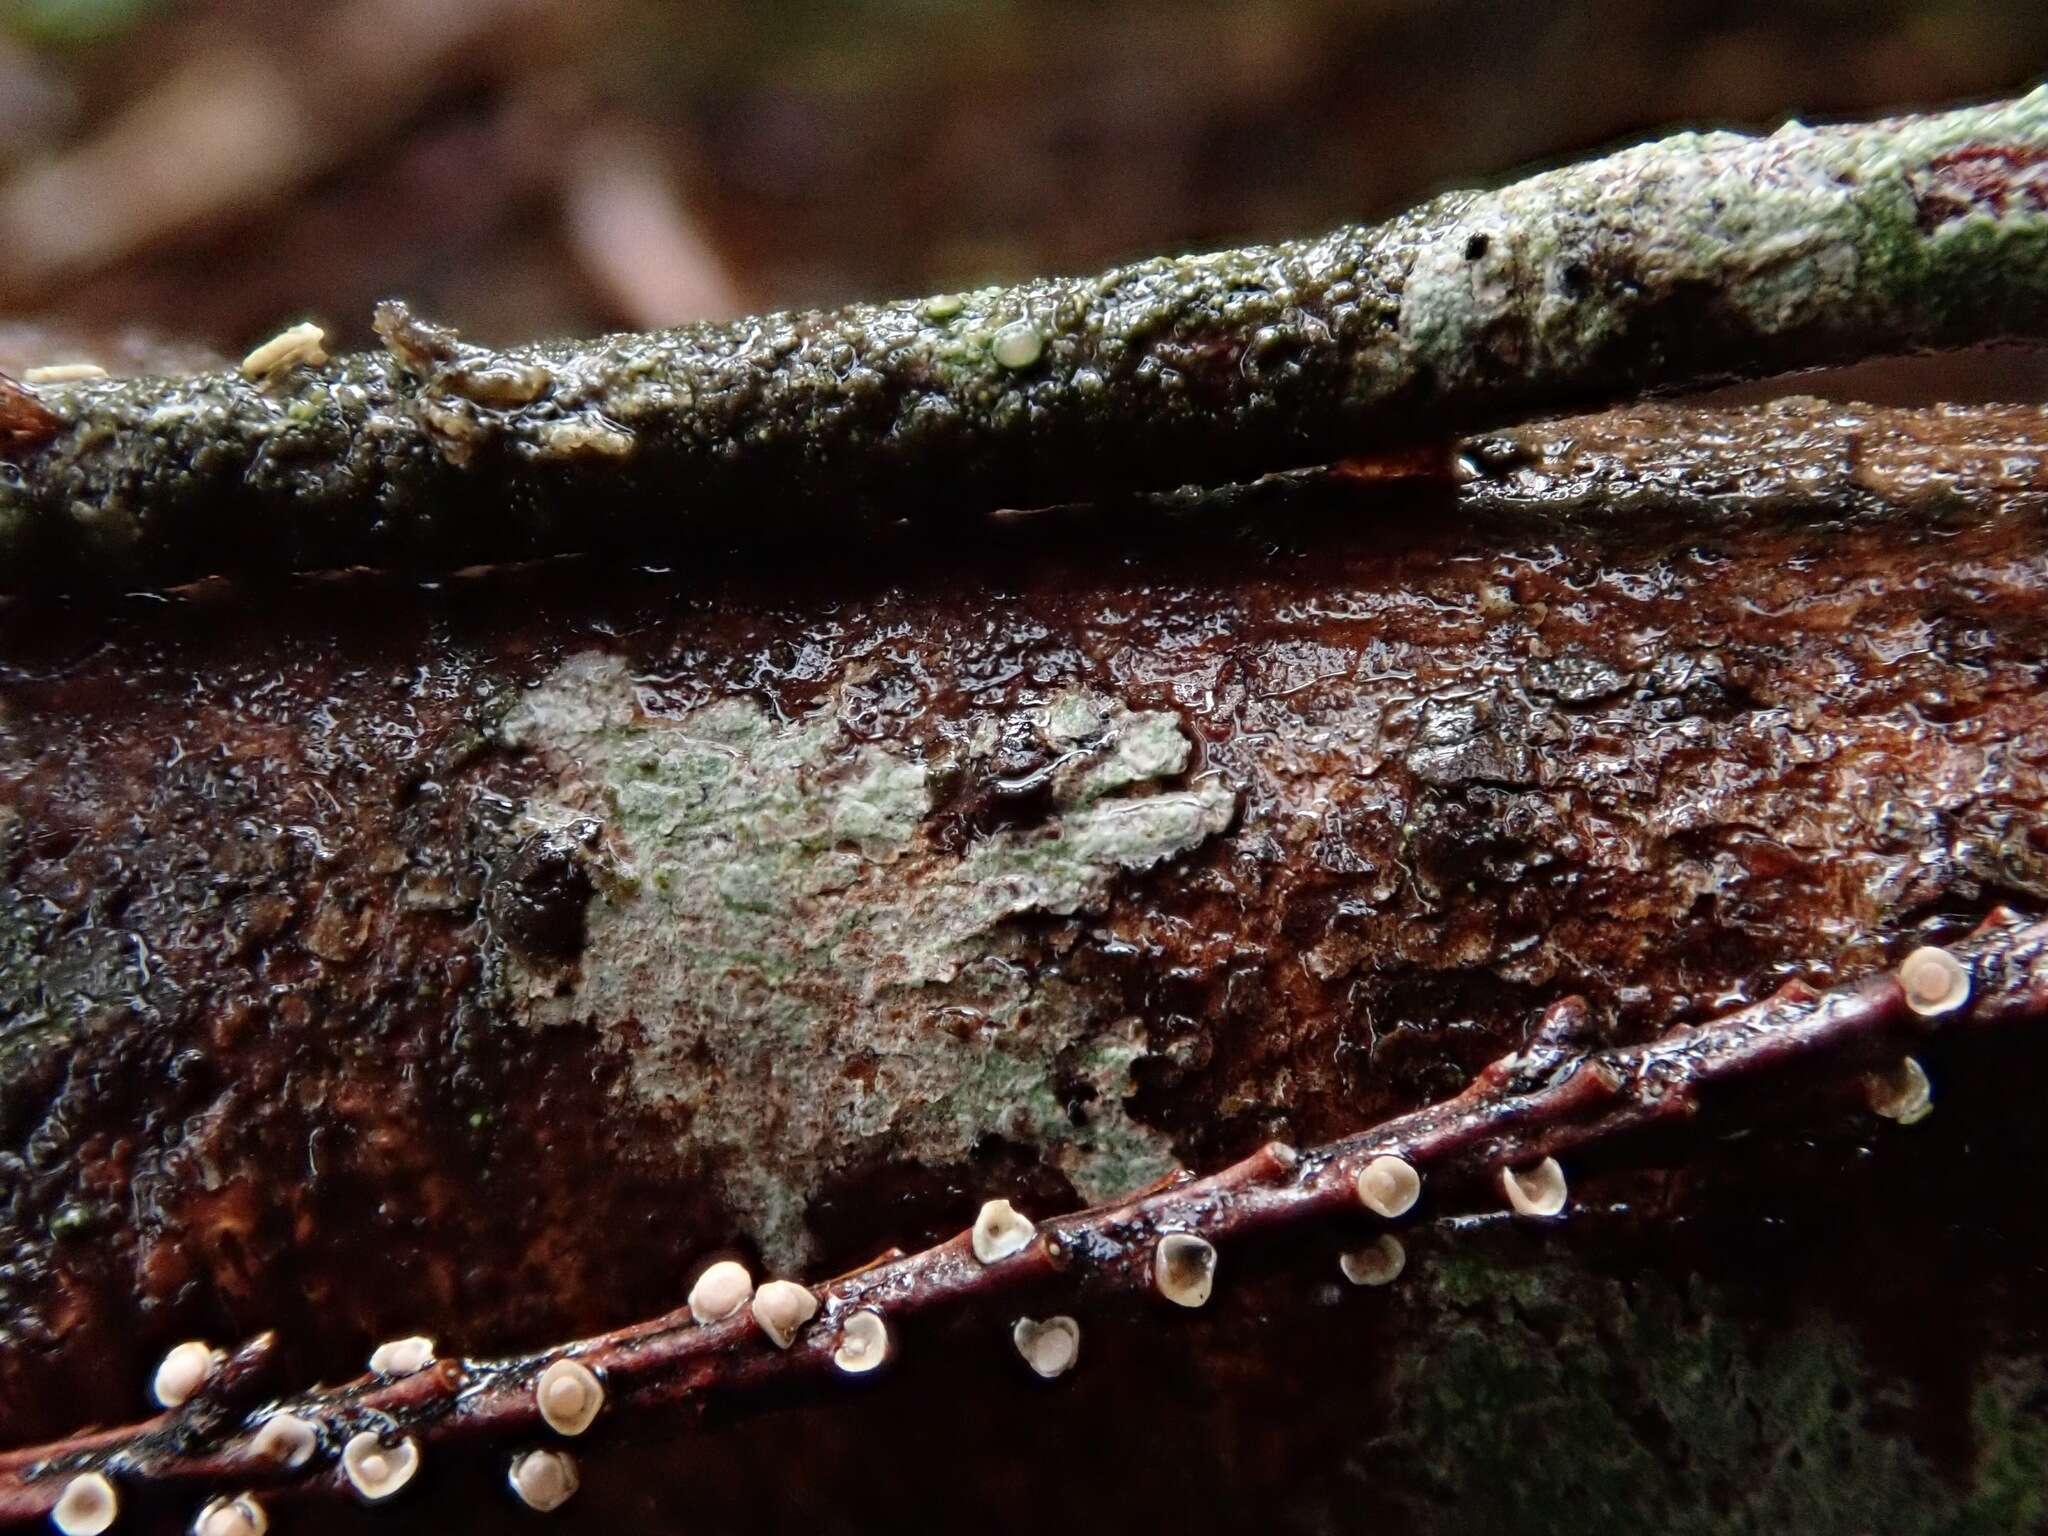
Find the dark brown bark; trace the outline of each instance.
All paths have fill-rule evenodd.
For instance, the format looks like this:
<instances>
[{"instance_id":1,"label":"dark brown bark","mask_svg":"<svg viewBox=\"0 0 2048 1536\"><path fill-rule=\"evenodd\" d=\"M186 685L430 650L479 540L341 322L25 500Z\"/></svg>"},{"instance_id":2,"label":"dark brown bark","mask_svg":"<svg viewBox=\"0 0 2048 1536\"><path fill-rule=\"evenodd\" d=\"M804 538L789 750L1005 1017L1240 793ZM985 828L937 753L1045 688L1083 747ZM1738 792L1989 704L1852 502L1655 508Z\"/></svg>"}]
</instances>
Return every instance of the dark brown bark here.
<instances>
[{"instance_id":1,"label":"dark brown bark","mask_svg":"<svg viewBox=\"0 0 2048 1536\"><path fill-rule=\"evenodd\" d=\"M2048 906L2044 439L2039 411L1893 413L1799 403L1762 412L1639 411L1465 444L1466 478L1286 481L1237 506L1159 509L1119 530L1054 518L971 548L883 551L857 567L619 576L568 562L423 588L363 578L87 607L16 603L3 617L0 1149L6 1154L0 1417L17 1443L133 1418L152 1361L177 1339L277 1333L276 1383L351 1379L377 1338L425 1331L451 1356L513 1353L663 1313L716 1252L812 1277L955 1233L989 1195L1044 1213L1078 1208L1154 1159L1215 1170L1275 1137L1310 1147L1457 1092L1559 996L1584 994L1597 1044L1623 1046L1741 1007L1792 978L1824 987L1968 931L1993 905ZM1972 1464L1970 1383L2041 1343L2021 1278L2048 1253L2048 1229L2000 1180L2042 1165L2034 1039L1929 1054L1940 1107L1928 1126L1860 1148L1858 1112L1760 1114L1758 1137L1641 1137L1584 1168L1575 1216L1553 1239L1419 1234L1413 1275L1383 1309L1319 1306L1331 1240L1253 1244L1209 1313L1169 1328L1108 1303L1088 1317L1088 1364L1053 1407L1000 1372L1003 1345L935 1321L861 1411L768 1394L787 1413L622 1430L592 1450L576 1523L657 1522L683 1499L734 1528L880 1520L892 1506L859 1469L912 1442L919 1502L998 1493L998 1529L1039 1516L1019 1468L1062 1469L1099 1491L1077 1524L1127 1523L1182 1486L1225 1518L1271 1507L1294 1529L1334 1501L1426 1527L1442 1490L1343 1470L1422 1411L1402 1361L1445 1344L1476 1303L1446 1288L1483 1247L1512 1275L1562 1254L1645 1285L1667 1264L1813 1334L1831 1316L1922 1405L1913 1433L1940 1466ZM409 1511L427 1524L465 1511L483 1473L458 1464ZM750 880L780 870L814 893L763 912ZM768 1476L797 1433L814 1477ZM1129 1443L1139 1418L1199 1457ZM861 914L869 936L814 927L831 912ZM1758 1254L1787 1278L1756 1295Z\"/></svg>"}]
</instances>

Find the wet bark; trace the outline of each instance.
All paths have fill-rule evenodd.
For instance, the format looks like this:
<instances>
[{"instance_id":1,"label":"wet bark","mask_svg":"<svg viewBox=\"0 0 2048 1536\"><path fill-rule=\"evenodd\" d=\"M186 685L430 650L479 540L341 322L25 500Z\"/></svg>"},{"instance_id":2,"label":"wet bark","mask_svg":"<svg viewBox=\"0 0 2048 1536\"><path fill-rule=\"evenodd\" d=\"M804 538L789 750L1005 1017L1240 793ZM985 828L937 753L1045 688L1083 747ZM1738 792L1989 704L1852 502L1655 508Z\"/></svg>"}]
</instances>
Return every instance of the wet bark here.
<instances>
[{"instance_id":1,"label":"wet bark","mask_svg":"<svg viewBox=\"0 0 2048 1536\"><path fill-rule=\"evenodd\" d=\"M1751 412L1640 410L1473 439L1436 474L1365 463L1124 519L1046 518L827 570L630 574L575 560L424 586L368 576L4 612L0 896L1 1422L13 1442L134 1418L151 1362L177 1339L279 1332L278 1385L353 1376L376 1339L424 1331L452 1354L512 1351L666 1312L713 1255L813 1279L956 1232L991 1195L1047 1216L1281 1139L1313 1145L1457 1091L1567 993L1586 995L1596 1043L1637 1042L1803 979L1822 986L1967 931L1996 903L2045 908L2048 419L2038 410L1883 412L1796 402ZM870 1526L912 1507L973 1506L994 1529L1041 1525L1049 1483L1066 1523L1102 1530L1194 1501L1285 1527L1639 1529L1644 1510L1816 1528L2027 1528L2043 1465L2041 1334L2023 1277L2048 1258L2040 1203L2012 1198L2048 1156L2032 1101L2042 1047L2026 1038L1929 1054L1939 1108L1927 1125L1880 1135L1855 1108L1762 1105L1739 1141L1704 1125L1635 1139L1573 1170L1578 1212L1557 1231L1505 1233L1432 1215L1391 1293L1334 1292L1342 1225L1248 1250L1210 1308L1184 1317L1108 1301L1087 1315L1084 1365L1046 1397L993 1334L934 1324L873 1393L770 1396L777 1413L626 1425L590 1448L574 1523ZM497 1469L454 1464L379 1522L459 1520ZM1812 1459L1748 1475L1767 1443Z\"/></svg>"}]
</instances>

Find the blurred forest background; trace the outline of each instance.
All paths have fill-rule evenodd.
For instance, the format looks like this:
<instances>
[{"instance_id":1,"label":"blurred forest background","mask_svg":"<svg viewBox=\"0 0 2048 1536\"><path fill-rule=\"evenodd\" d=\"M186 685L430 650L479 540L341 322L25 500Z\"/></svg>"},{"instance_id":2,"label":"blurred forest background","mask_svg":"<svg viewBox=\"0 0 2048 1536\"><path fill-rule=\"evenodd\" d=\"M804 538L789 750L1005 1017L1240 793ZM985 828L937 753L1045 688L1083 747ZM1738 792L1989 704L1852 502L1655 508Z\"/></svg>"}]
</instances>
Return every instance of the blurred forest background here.
<instances>
[{"instance_id":1,"label":"blurred forest background","mask_svg":"<svg viewBox=\"0 0 2048 1536\"><path fill-rule=\"evenodd\" d=\"M1783 0L1773 5L1623 0L691 0L0 0L0 369L87 358L120 372L235 355L290 321L315 318L343 348L368 344L371 303L392 294L491 343L951 288L1166 250L1296 234L1391 211L1437 189L1571 156L1666 125L1769 126L1789 115L1854 115L2012 92L2048 74L2048 7L2039 0Z\"/></svg>"}]
</instances>

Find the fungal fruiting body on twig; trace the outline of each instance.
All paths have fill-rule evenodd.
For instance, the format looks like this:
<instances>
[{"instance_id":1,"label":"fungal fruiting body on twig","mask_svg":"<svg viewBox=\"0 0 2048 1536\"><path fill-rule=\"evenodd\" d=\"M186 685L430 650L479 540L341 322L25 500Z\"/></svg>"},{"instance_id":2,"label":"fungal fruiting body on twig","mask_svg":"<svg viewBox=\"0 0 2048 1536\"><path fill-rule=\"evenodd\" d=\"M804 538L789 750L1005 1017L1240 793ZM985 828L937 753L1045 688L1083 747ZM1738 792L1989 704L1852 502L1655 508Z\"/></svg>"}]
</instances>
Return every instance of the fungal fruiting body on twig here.
<instances>
[{"instance_id":1,"label":"fungal fruiting body on twig","mask_svg":"<svg viewBox=\"0 0 2048 1536\"><path fill-rule=\"evenodd\" d=\"M369 1368L373 1373L387 1375L407 1375L423 1370L435 1361L434 1340L423 1336L411 1336L385 1342L376 1347L369 1359Z\"/></svg>"},{"instance_id":2,"label":"fungal fruiting body on twig","mask_svg":"<svg viewBox=\"0 0 2048 1536\"><path fill-rule=\"evenodd\" d=\"M1909 1008L1922 1017L1937 1017L1957 1011L1968 1001L1970 994L1969 970L1949 950L1932 946L1924 946L1909 953L1901 963L1898 974Z\"/></svg>"},{"instance_id":3,"label":"fungal fruiting body on twig","mask_svg":"<svg viewBox=\"0 0 2048 1536\"><path fill-rule=\"evenodd\" d=\"M326 570L373 564L439 569L598 550L639 563L677 542L873 531L937 510L956 517L1253 479L1274 471L1500 425L1563 405L1897 353L2048 335L2048 207L2038 195L1982 196L1968 158L1988 145L2021 166L2048 154L2048 88L2021 99L1875 123L1784 127L1768 137L1685 133L1483 192L1453 192L1386 224L949 296L492 351L386 304L376 318L385 351L325 362L318 328L294 326L219 375L11 386L0 406L0 438L15 463L0 483L0 588L13 592L176 584L227 571Z\"/></svg>"},{"instance_id":4,"label":"fungal fruiting body on twig","mask_svg":"<svg viewBox=\"0 0 2048 1536\"><path fill-rule=\"evenodd\" d=\"M222 1494L247 1485L253 1472L279 1482L296 1466L312 1491L336 1487L320 1454L315 1424L379 1422L349 1438L340 1458L347 1484L371 1499L390 1497L415 1474L425 1440L492 1435L514 1443L541 1424L587 1426L613 1377L630 1387L632 1402L656 1404L777 1376L831 1373L873 1358L861 1335L878 1328L884 1351L898 1318L979 1304L994 1308L1025 1282L1152 1289L1182 1305L1201 1305L1213 1290L1218 1243L1366 1208L1396 1217L1413 1207L1424 1175L1494 1178L1518 1211L1538 1216L1562 1210L1566 1192L1556 1154L1689 1115L1713 1088L1803 1064L1852 1071L1891 1059L1930 1028L1889 975L1822 993L1798 985L1706 1023L1678 1028L1642 1045L1585 1048L1540 1074L1484 1069L1462 1093L1293 1157L1266 1148L1205 1178L1178 1178L1044 1224L1043 1237L1001 1263L980 1263L958 1237L920 1253L897 1255L812 1289L784 1279L765 1283L753 1298L753 1321L780 1352L739 1348L734 1333L668 1317L578 1342L546 1354L443 1374L431 1370L299 1395L289 1414L271 1410L166 1438L159 1421L0 1454L0 1526L52 1514L67 1536L87 1536L113 1517L114 1489L105 1474ZM1975 978L1973 994L1942 1017L1944 1028L2048 1019L2048 923L2027 924L2001 909L1954 950ZM1041 1376L1072 1367L1080 1331L1068 1316L1036 1321L1004 1311L1018 1355ZM1347 1258L1346 1277L1370 1285L1396 1266L1389 1233ZM797 1348L802 1326L818 1313L821 1293L830 1302L832 1331Z\"/></svg>"},{"instance_id":5,"label":"fungal fruiting body on twig","mask_svg":"<svg viewBox=\"0 0 2048 1536\"><path fill-rule=\"evenodd\" d=\"M833 1362L840 1370L849 1374L863 1374L877 1369L887 1358L890 1347L888 1330L882 1315L872 1310L859 1310L847 1316L841 1325L840 1342L833 1354Z\"/></svg>"},{"instance_id":6,"label":"fungal fruiting body on twig","mask_svg":"<svg viewBox=\"0 0 2048 1536\"><path fill-rule=\"evenodd\" d=\"M324 346L325 334L321 327L309 322L302 322L286 329L254 349L242 360L239 370L244 378L259 383L267 382L301 366L316 367L329 361Z\"/></svg>"},{"instance_id":7,"label":"fungal fruiting body on twig","mask_svg":"<svg viewBox=\"0 0 2048 1536\"><path fill-rule=\"evenodd\" d=\"M788 1349L798 1330L815 1315L818 1308L817 1296L808 1288L788 1280L770 1280L756 1290L752 1303L752 1315L763 1333L780 1349Z\"/></svg>"},{"instance_id":8,"label":"fungal fruiting body on twig","mask_svg":"<svg viewBox=\"0 0 2048 1536\"><path fill-rule=\"evenodd\" d=\"M1921 1064L1913 1056L1904 1056L1890 1069L1867 1073L1863 1080L1867 1102L1874 1113L1905 1126L1917 1124L1928 1117L1933 1109L1931 1085Z\"/></svg>"},{"instance_id":9,"label":"fungal fruiting body on twig","mask_svg":"<svg viewBox=\"0 0 2048 1536\"><path fill-rule=\"evenodd\" d=\"M535 1381L534 1396L539 1414L548 1427L565 1436L573 1437L583 1434L595 1419L604 1402L604 1390L597 1376L577 1359L563 1358L552 1362Z\"/></svg>"},{"instance_id":10,"label":"fungal fruiting body on twig","mask_svg":"<svg viewBox=\"0 0 2048 1536\"><path fill-rule=\"evenodd\" d=\"M1383 1155L1374 1158L1360 1171L1355 1186L1359 1201L1376 1214L1389 1219L1399 1218L1412 1209L1419 1197L1421 1186L1420 1175L1410 1163L1399 1157Z\"/></svg>"},{"instance_id":11,"label":"fungal fruiting body on twig","mask_svg":"<svg viewBox=\"0 0 2048 1536\"><path fill-rule=\"evenodd\" d=\"M1204 1306L1212 1294L1217 1263L1217 1251L1212 1243L1194 1234L1176 1232L1163 1235L1156 1246L1154 1260L1154 1285L1161 1295L1180 1306L1194 1308Z\"/></svg>"},{"instance_id":12,"label":"fungal fruiting body on twig","mask_svg":"<svg viewBox=\"0 0 2048 1536\"><path fill-rule=\"evenodd\" d=\"M986 1202L981 1208L972 1229L971 1246L976 1257L983 1265L995 1263L1023 1250L1035 1234L1035 1224L1017 1211L1008 1200L997 1199Z\"/></svg>"},{"instance_id":13,"label":"fungal fruiting body on twig","mask_svg":"<svg viewBox=\"0 0 2048 1536\"><path fill-rule=\"evenodd\" d=\"M1406 1261L1406 1249L1399 1239L1391 1234L1382 1234L1375 1242L1342 1253L1339 1260L1340 1270L1352 1285L1375 1287L1389 1285L1402 1274Z\"/></svg>"},{"instance_id":14,"label":"fungal fruiting body on twig","mask_svg":"<svg viewBox=\"0 0 2048 1536\"><path fill-rule=\"evenodd\" d=\"M282 1468L294 1469L304 1466L313 1456L318 1444L317 1430L307 1420L288 1412L278 1412L263 1420L251 1438L249 1448L255 1458Z\"/></svg>"},{"instance_id":15,"label":"fungal fruiting body on twig","mask_svg":"<svg viewBox=\"0 0 2048 1536\"><path fill-rule=\"evenodd\" d=\"M1033 1372L1045 1379L1053 1379L1070 1370L1077 1362L1080 1343L1080 1326L1072 1316L1059 1315L1042 1320L1025 1317L1017 1319L1012 1328L1012 1342L1018 1354Z\"/></svg>"},{"instance_id":16,"label":"fungal fruiting body on twig","mask_svg":"<svg viewBox=\"0 0 2048 1536\"><path fill-rule=\"evenodd\" d=\"M694 1320L701 1325L713 1324L733 1315L747 1304L755 1290L748 1270L736 1261L724 1260L711 1264L699 1277L688 1294L687 1305Z\"/></svg>"},{"instance_id":17,"label":"fungal fruiting body on twig","mask_svg":"<svg viewBox=\"0 0 2048 1536\"><path fill-rule=\"evenodd\" d=\"M119 1499L114 1487L108 1478L96 1471L73 1476L65 1485L51 1512L52 1523L62 1536L100 1536L112 1526L119 1512Z\"/></svg>"},{"instance_id":18,"label":"fungal fruiting body on twig","mask_svg":"<svg viewBox=\"0 0 2048 1536\"><path fill-rule=\"evenodd\" d=\"M246 1493L234 1496L214 1498L202 1507L191 1526L191 1536L265 1536L269 1524L266 1512L254 1496Z\"/></svg>"},{"instance_id":19,"label":"fungal fruiting body on twig","mask_svg":"<svg viewBox=\"0 0 2048 1536\"><path fill-rule=\"evenodd\" d=\"M1546 1157L1523 1168L1503 1167L1500 1174L1501 1185L1511 1207L1518 1215L1543 1218L1556 1216L1563 1211L1568 1197L1568 1187L1562 1168L1554 1157Z\"/></svg>"},{"instance_id":20,"label":"fungal fruiting body on twig","mask_svg":"<svg viewBox=\"0 0 2048 1536\"><path fill-rule=\"evenodd\" d=\"M387 1445L383 1436L373 1430L364 1430L351 1437L344 1446L341 1459L344 1476L359 1496L367 1502L378 1503L393 1497L409 1483L419 1468L421 1455L418 1443L410 1437L402 1437Z\"/></svg>"},{"instance_id":21,"label":"fungal fruiting body on twig","mask_svg":"<svg viewBox=\"0 0 2048 1536\"><path fill-rule=\"evenodd\" d=\"M536 1511L546 1513L558 1509L578 1491L580 1480L574 1459L566 1452L554 1449L540 1449L523 1453L513 1459L507 1471L508 1486L520 1501Z\"/></svg>"},{"instance_id":22,"label":"fungal fruiting body on twig","mask_svg":"<svg viewBox=\"0 0 2048 1536\"><path fill-rule=\"evenodd\" d=\"M156 1402L166 1408L177 1408L194 1396L225 1359L225 1354L199 1339L179 1344L166 1353L152 1377L151 1392Z\"/></svg>"}]
</instances>

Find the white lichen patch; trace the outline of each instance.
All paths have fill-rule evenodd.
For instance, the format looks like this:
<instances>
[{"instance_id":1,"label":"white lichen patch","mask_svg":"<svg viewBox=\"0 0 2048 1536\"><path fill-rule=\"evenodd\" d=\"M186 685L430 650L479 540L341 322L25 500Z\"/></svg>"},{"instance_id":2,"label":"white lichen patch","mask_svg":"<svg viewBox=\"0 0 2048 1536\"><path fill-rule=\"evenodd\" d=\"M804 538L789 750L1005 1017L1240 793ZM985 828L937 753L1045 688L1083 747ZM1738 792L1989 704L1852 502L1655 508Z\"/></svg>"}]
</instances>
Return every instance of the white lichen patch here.
<instances>
[{"instance_id":1,"label":"white lichen patch","mask_svg":"<svg viewBox=\"0 0 2048 1536\"><path fill-rule=\"evenodd\" d=\"M1146 1051L1143 1027L1122 1005L1070 976L1018 917L1082 915L1103 906L1118 878L1190 853L1230 824L1236 795L1217 775L1187 778L1193 747L1174 715L1131 711L1093 694L1056 698L1034 717L1043 739L1065 758L1045 821L945 847L929 834L939 769L906 749L853 741L832 712L780 722L751 700L725 699L671 719L641 715L624 665L605 654L583 654L525 697L501 728L506 743L536 753L556 777L550 800L527 807L535 826L589 814L604 822L608 877L588 908L586 946L571 978L511 968L533 1023L595 1023L629 1052L621 1092L685 1125L691 1171L715 1181L771 1264L794 1267L809 1258L803 1215L810 1193L876 1154L951 1165L991 1134L1033 1147L1091 1201L1152 1180L1174 1165L1169 1142L1125 1112L1131 1064ZM1080 1089L1086 1123L1068 1114Z\"/></svg>"}]
</instances>

